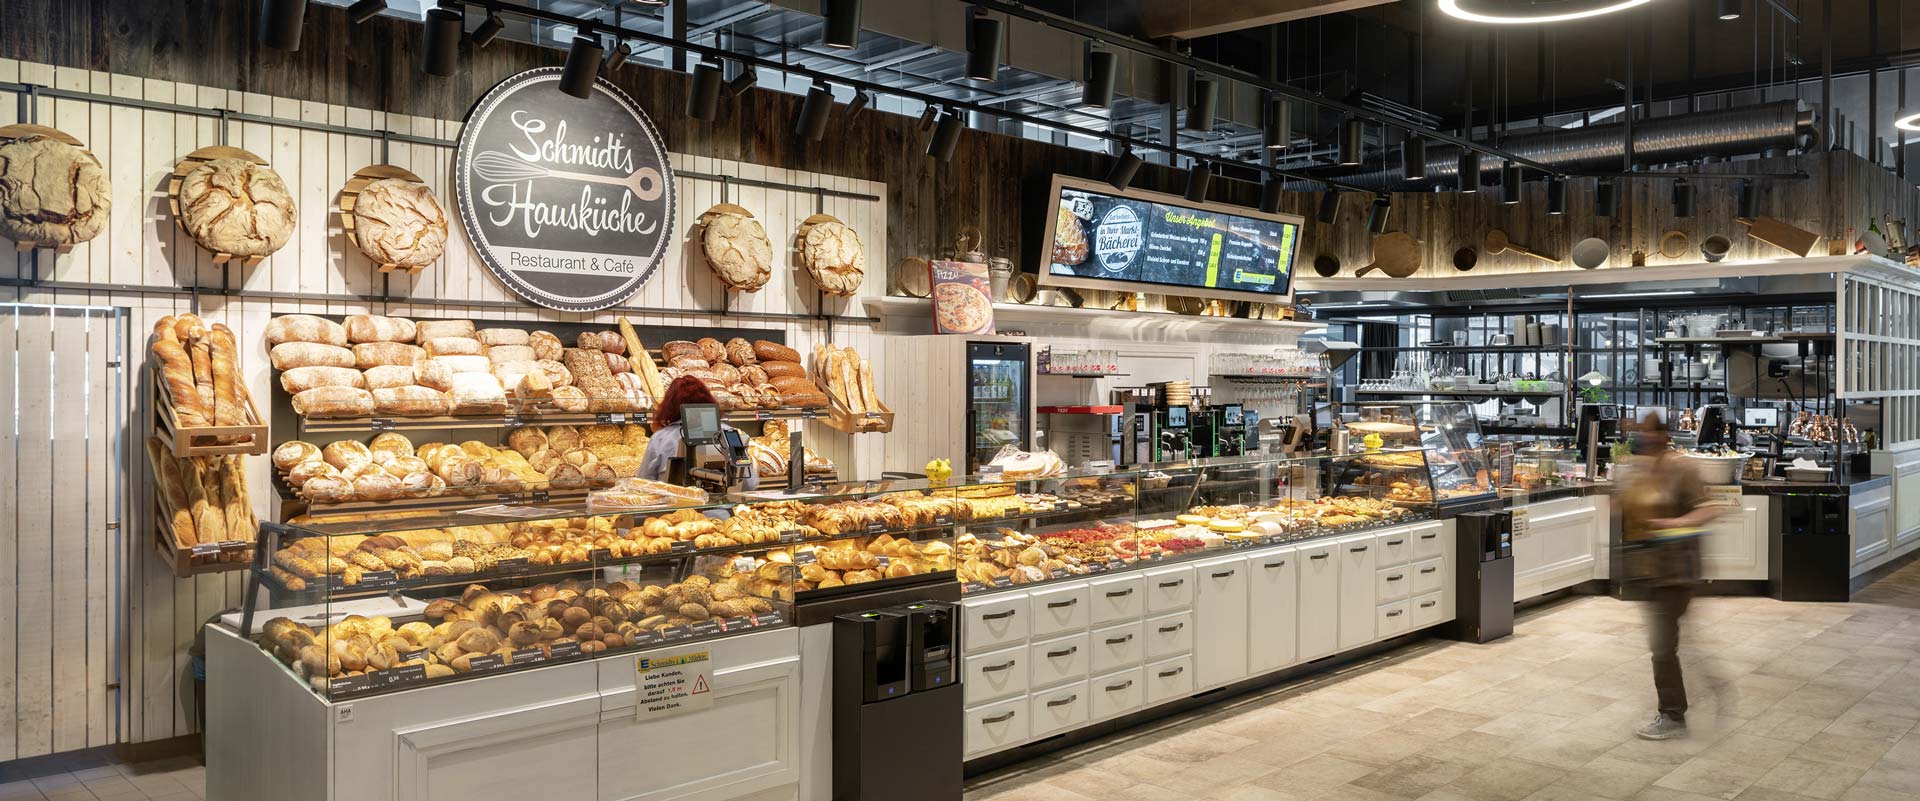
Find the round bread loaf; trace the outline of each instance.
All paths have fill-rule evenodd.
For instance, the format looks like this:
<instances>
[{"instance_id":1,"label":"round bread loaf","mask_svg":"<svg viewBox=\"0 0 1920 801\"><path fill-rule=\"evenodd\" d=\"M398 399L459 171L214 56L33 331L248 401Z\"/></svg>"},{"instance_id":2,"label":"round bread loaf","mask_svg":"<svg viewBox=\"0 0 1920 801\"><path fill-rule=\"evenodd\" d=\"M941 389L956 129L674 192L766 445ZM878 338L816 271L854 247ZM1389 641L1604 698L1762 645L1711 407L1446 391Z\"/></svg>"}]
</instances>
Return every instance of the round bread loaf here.
<instances>
[{"instance_id":1,"label":"round bread loaf","mask_svg":"<svg viewBox=\"0 0 1920 801\"><path fill-rule=\"evenodd\" d=\"M805 268L823 291L829 294L850 296L856 293L864 278L866 259L864 246L857 233L837 220L818 223L809 227L805 235L802 248L802 257Z\"/></svg>"},{"instance_id":2,"label":"round bread loaf","mask_svg":"<svg viewBox=\"0 0 1920 801\"><path fill-rule=\"evenodd\" d=\"M107 226L111 203L111 185L107 174L98 161L84 149L53 139L35 136L0 143L0 236L45 247L77 244L98 236Z\"/></svg>"},{"instance_id":3,"label":"round bread loaf","mask_svg":"<svg viewBox=\"0 0 1920 801\"><path fill-rule=\"evenodd\" d=\"M771 277L772 245L764 229L756 219L737 214L722 213L714 215L704 226L702 244L709 266L728 287L743 291L759 291Z\"/></svg>"},{"instance_id":4,"label":"round bread loaf","mask_svg":"<svg viewBox=\"0 0 1920 801\"><path fill-rule=\"evenodd\" d=\"M375 180L366 185L354 201L355 243L373 262L408 267L422 267L435 261L445 249L448 224L444 211L430 187L423 183L399 178Z\"/></svg>"},{"instance_id":5,"label":"round bread loaf","mask_svg":"<svg viewBox=\"0 0 1920 801\"><path fill-rule=\"evenodd\" d=\"M208 250L239 256L266 256L283 247L294 231L297 220L293 198L280 176L270 168L237 158L222 158L206 162L186 175L179 191L183 227L192 237Z\"/></svg>"}]
</instances>

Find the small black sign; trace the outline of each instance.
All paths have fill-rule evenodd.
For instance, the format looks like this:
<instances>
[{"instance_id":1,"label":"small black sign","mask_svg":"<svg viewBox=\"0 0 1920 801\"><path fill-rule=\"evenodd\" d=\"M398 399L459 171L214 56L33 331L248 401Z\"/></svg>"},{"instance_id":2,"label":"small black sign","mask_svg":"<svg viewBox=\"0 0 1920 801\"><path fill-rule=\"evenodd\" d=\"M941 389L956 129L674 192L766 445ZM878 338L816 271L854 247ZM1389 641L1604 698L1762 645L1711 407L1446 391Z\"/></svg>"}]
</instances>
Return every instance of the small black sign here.
<instances>
[{"instance_id":1,"label":"small black sign","mask_svg":"<svg viewBox=\"0 0 1920 801\"><path fill-rule=\"evenodd\" d=\"M660 635L653 631L647 631L636 634L631 640L631 644L637 647L651 645L660 642Z\"/></svg>"},{"instance_id":2,"label":"small black sign","mask_svg":"<svg viewBox=\"0 0 1920 801\"><path fill-rule=\"evenodd\" d=\"M504 667L506 663L499 654L488 654L481 656L474 656L469 658L469 667L471 672L479 673Z\"/></svg>"},{"instance_id":3,"label":"small black sign","mask_svg":"<svg viewBox=\"0 0 1920 801\"><path fill-rule=\"evenodd\" d=\"M424 660L428 658L430 654L429 649L421 649L413 651L403 652L399 656L401 662L409 662L417 660Z\"/></svg>"},{"instance_id":4,"label":"small black sign","mask_svg":"<svg viewBox=\"0 0 1920 801\"><path fill-rule=\"evenodd\" d=\"M997 576L993 578L993 586L997 588L1002 588L1012 586L1013 582L1010 576Z\"/></svg>"},{"instance_id":5,"label":"small black sign","mask_svg":"<svg viewBox=\"0 0 1920 801\"><path fill-rule=\"evenodd\" d=\"M377 431L385 431L394 429L395 425L395 421L387 418L380 418L376 417L371 419L370 424L370 429Z\"/></svg>"},{"instance_id":6,"label":"small black sign","mask_svg":"<svg viewBox=\"0 0 1920 801\"><path fill-rule=\"evenodd\" d=\"M595 415L598 423L605 424L613 424L624 423L626 420L626 413L599 413Z\"/></svg>"},{"instance_id":7,"label":"small black sign","mask_svg":"<svg viewBox=\"0 0 1920 801\"><path fill-rule=\"evenodd\" d=\"M793 555L793 563L797 565L802 565L813 564L818 560L814 551L809 550L797 553Z\"/></svg>"},{"instance_id":8,"label":"small black sign","mask_svg":"<svg viewBox=\"0 0 1920 801\"><path fill-rule=\"evenodd\" d=\"M523 665L544 662L548 660L547 651L539 646L535 646L513 651L511 659L513 665Z\"/></svg>"},{"instance_id":9,"label":"small black sign","mask_svg":"<svg viewBox=\"0 0 1920 801\"><path fill-rule=\"evenodd\" d=\"M962 587L963 593L978 592L986 590L987 586L979 582L965 582Z\"/></svg>"},{"instance_id":10,"label":"small black sign","mask_svg":"<svg viewBox=\"0 0 1920 801\"><path fill-rule=\"evenodd\" d=\"M720 620L721 629L728 631L735 631L748 628L753 625L750 618L745 616L737 616Z\"/></svg>"},{"instance_id":11,"label":"small black sign","mask_svg":"<svg viewBox=\"0 0 1920 801\"><path fill-rule=\"evenodd\" d=\"M889 557L885 556L878 556L876 559L877 563L876 567L880 569L884 569L888 567L891 561Z\"/></svg>"},{"instance_id":12,"label":"small black sign","mask_svg":"<svg viewBox=\"0 0 1920 801\"><path fill-rule=\"evenodd\" d=\"M358 587L362 589L385 589L399 585L400 580L396 572L391 570L371 571L363 572Z\"/></svg>"},{"instance_id":13,"label":"small black sign","mask_svg":"<svg viewBox=\"0 0 1920 801\"><path fill-rule=\"evenodd\" d=\"M386 687L422 682L427 678L425 665L407 665L379 672L373 675L383 678Z\"/></svg>"},{"instance_id":14,"label":"small black sign","mask_svg":"<svg viewBox=\"0 0 1920 801\"><path fill-rule=\"evenodd\" d=\"M368 692L373 686L373 674L359 674L328 679L328 686L329 694L333 696L348 696Z\"/></svg>"},{"instance_id":15,"label":"small black sign","mask_svg":"<svg viewBox=\"0 0 1920 801\"><path fill-rule=\"evenodd\" d=\"M553 643L549 648L549 658L553 660L575 657L581 655L580 643L573 641Z\"/></svg>"},{"instance_id":16,"label":"small black sign","mask_svg":"<svg viewBox=\"0 0 1920 801\"><path fill-rule=\"evenodd\" d=\"M529 496L531 501L537 503L545 503L550 501L550 494L548 490L541 489L532 491Z\"/></svg>"},{"instance_id":17,"label":"small black sign","mask_svg":"<svg viewBox=\"0 0 1920 801\"><path fill-rule=\"evenodd\" d=\"M681 540L671 543L670 552L674 554L683 554L690 553L696 550L694 541L688 540Z\"/></svg>"},{"instance_id":18,"label":"small black sign","mask_svg":"<svg viewBox=\"0 0 1920 801\"><path fill-rule=\"evenodd\" d=\"M954 521L952 515L936 515L933 520L933 524L937 526L943 526L952 525Z\"/></svg>"},{"instance_id":19,"label":"small black sign","mask_svg":"<svg viewBox=\"0 0 1920 801\"><path fill-rule=\"evenodd\" d=\"M514 557L516 558L500 559L496 561L495 571L501 573L526 572L531 568L527 557Z\"/></svg>"},{"instance_id":20,"label":"small black sign","mask_svg":"<svg viewBox=\"0 0 1920 801\"><path fill-rule=\"evenodd\" d=\"M660 640L667 640L682 639L691 636L692 633L687 626L670 626L659 630Z\"/></svg>"},{"instance_id":21,"label":"small black sign","mask_svg":"<svg viewBox=\"0 0 1920 801\"><path fill-rule=\"evenodd\" d=\"M1067 577L1071 574L1068 571L1062 568L1054 568L1049 571L1050 578L1059 579Z\"/></svg>"},{"instance_id":22,"label":"small black sign","mask_svg":"<svg viewBox=\"0 0 1920 801\"><path fill-rule=\"evenodd\" d=\"M695 622L689 627L691 635L698 636L708 636L719 633L722 629L720 620L710 619L703 621Z\"/></svg>"},{"instance_id":23,"label":"small black sign","mask_svg":"<svg viewBox=\"0 0 1920 801\"><path fill-rule=\"evenodd\" d=\"M780 532L778 541L781 543L791 543L804 539L804 532L797 529L787 529Z\"/></svg>"},{"instance_id":24,"label":"small black sign","mask_svg":"<svg viewBox=\"0 0 1920 801\"><path fill-rule=\"evenodd\" d=\"M781 612L776 611L765 613L757 613L752 616L754 626L767 626L778 625L782 623L784 619Z\"/></svg>"},{"instance_id":25,"label":"small black sign","mask_svg":"<svg viewBox=\"0 0 1920 801\"><path fill-rule=\"evenodd\" d=\"M871 523L866 526L866 534L877 534L886 532L888 528L887 524L880 522Z\"/></svg>"}]
</instances>

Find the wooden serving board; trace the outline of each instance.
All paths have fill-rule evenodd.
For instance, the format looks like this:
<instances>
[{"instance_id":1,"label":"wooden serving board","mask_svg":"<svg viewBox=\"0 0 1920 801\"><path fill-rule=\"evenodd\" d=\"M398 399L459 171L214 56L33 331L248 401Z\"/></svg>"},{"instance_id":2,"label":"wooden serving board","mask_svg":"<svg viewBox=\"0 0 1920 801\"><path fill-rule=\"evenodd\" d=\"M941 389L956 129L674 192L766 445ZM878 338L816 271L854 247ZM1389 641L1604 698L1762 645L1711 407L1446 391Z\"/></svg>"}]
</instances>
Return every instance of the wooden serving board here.
<instances>
[{"instance_id":1,"label":"wooden serving board","mask_svg":"<svg viewBox=\"0 0 1920 801\"><path fill-rule=\"evenodd\" d=\"M360 192L369 184L377 180L398 179L424 184L424 180L410 170L387 164L378 164L360 168L345 184L339 192L338 209L346 236L355 247L359 248L356 234L357 224L354 209ZM379 272L389 273L402 268L395 264L384 263L379 265ZM424 269L424 265L404 269L409 273L417 273Z\"/></svg>"},{"instance_id":2,"label":"wooden serving board","mask_svg":"<svg viewBox=\"0 0 1920 801\"><path fill-rule=\"evenodd\" d=\"M167 193L170 210L177 224L186 232L180 206L180 192L186 176L202 165L213 160L228 158L237 158L264 166L269 163L259 156L241 148L226 146L210 146L196 149L178 162L168 182ZM225 264L238 260L246 266L253 266L263 260L265 256L249 256L243 257L232 254L216 252L212 263Z\"/></svg>"},{"instance_id":3,"label":"wooden serving board","mask_svg":"<svg viewBox=\"0 0 1920 801\"><path fill-rule=\"evenodd\" d=\"M35 138L47 138L79 148L98 166L103 166L97 157L85 148L81 140L65 132L48 126L21 123L0 126L0 141L6 141ZM17 252L28 252L41 247L49 247L62 254L70 252L72 248L72 243L58 243L51 245L43 245L37 242L17 241L15 247Z\"/></svg>"}]
</instances>

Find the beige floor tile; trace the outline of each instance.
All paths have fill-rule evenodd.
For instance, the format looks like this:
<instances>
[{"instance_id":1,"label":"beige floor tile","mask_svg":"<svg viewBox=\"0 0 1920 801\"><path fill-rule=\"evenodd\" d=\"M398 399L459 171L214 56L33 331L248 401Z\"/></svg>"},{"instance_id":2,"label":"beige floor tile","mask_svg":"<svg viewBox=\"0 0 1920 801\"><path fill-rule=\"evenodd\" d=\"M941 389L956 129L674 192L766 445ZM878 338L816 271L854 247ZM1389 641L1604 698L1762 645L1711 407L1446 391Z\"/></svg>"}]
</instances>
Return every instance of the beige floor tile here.
<instances>
[{"instance_id":1,"label":"beige floor tile","mask_svg":"<svg viewBox=\"0 0 1920 801\"><path fill-rule=\"evenodd\" d=\"M1548 713L1523 709L1505 714L1475 728L1479 732L1512 738L1536 738L1560 729L1572 722L1572 718Z\"/></svg>"},{"instance_id":2,"label":"beige floor tile","mask_svg":"<svg viewBox=\"0 0 1920 801\"><path fill-rule=\"evenodd\" d=\"M1525 797L1522 801L1612 801L1606 797L1594 794L1573 786L1556 782L1540 789Z\"/></svg>"},{"instance_id":3,"label":"beige floor tile","mask_svg":"<svg viewBox=\"0 0 1920 801\"><path fill-rule=\"evenodd\" d=\"M1892 712L1863 699L1827 727L1824 731L1836 735L1884 740L1890 744L1897 742L1920 723L1920 717L1911 717Z\"/></svg>"},{"instance_id":4,"label":"beige floor tile","mask_svg":"<svg viewBox=\"0 0 1920 801\"><path fill-rule=\"evenodd\" d=\"M1447 785L1471 797L1485 799L1489 801L1517 801L1565 776L1565 771L1516 759L1507 758L1494 761L1472 771Z\"/></svg>"},{"instance_id":5,"label":"beige floor tile","mask_svg":"<svg viewBox=\"0 0 1920 801\"><path fill-rule=\"evenodd\" d=\"M1383 767L1420 752L1433 745L1437 738L1415 733L1406 732L1396 727L1386 729L1351 739L1327 751L1331 755L1352 761Z\"/></svg>"},{"instance_id":6,"label":"beige floor tile","mask_svg":"<svg viewBox=\"0 0 1920 801\"><path fill-rule=\"evenodd\" d=\"M1800 747L1799 743L1744 734L1737 731L1722 738L1700 754L1701 758L1738 764L1762 771L1770 769L1786 759Z\"/></svg>"},{"instance_id":7,"label":"beige floor tile","mask_svg":"<svg viewBox=\"0 0 1920 801\"><path fill-rule=\"evenodd\" d=\"M1556 782L1611 799L1630 799L1673 770L1673 766L1668 764L1625 760L1616 757L1602 755Z\"/></svg>"},{"instance_id":8,"label":"beige floor tile","mask_svg":"<svg viewBox=\"0 0 1920 801\"><path fill-rule=\"evenodd\" d=\"M1782 791L1769 788L1763 788L1756 785L1750 787L1734 799L1734 801L1819 801L1807 796Z\"/></svg>"},{"instance_id":9,"label":"beige floor tile","mask_svg":"<svg viewBox=\"0 0 1920 801\"><path fill-rule=\"evenodd\" d=\"M1740 732L1773 739L1794 741L1804 743L1819 734L1831 724L1833 719L1806 715L1785 711L1775 708L1763 712L1741 727Z\"/></svg>"},{"instance_id":10,"label":"beige floor tile","mask_svg":"<svg viewBox=\"0 0 1920 801\"><path fill-rule=\"evenodd\" d=\"M1406 799L1416 799L1465 775L1470 769L1466 766L1421 755L1407 757L1351 782L1352 784Z\"/></svg>"},{"instance_id":11,"label":"beige floor tile","mask_svg":"<svg viewBox=\"0 0 1920 801\"><path fill-rule=\"evenodd\" d=\"M1912 798L1920 798L1920 765L1909 764L1896 766L1882 763L1862 774L1855 784L1907 793Z\"/></svg>"},{"instance_id":12,"label":"beige floor tile","mask_svg":"<svg viewBox=\"0 0 1920 801\"><path fill-rule=\"evenodd\" d=\"M1892 747L1883 740L1843 736L1823 732L1815 736L1794 752L1793 756L1809 760L1864 767L1871 767Z\"/></svg>"},{"instance_id":13,"label":"beige floor tile","mask_svg":"<svg viewBox=\"0 0 1920 801\"><path fill-rule=\"evenodd\" d=\"M1771 769L1754 783L1755 787L1776 790L1819 799L1836 799L1857 782L1866 769L1862 767L1844 765L1793 758L1789 758Z\"/></svg>"},{"instance_id":14,"label":"beige floor tile","mask_svg":"<svg viewBox=\"0 0 1920 801\"><path fill-rule=\"evenodd\" d=\"M1320 754L1254 778L1247 783L1262 787L1295 793L1312 790L1323 790L1333 786L1350 782L1372 773L1377 767L1365 763L1355 762L1324 754Z\"/></svg>"},{"instance_id":15,"label":"beige floor tile","mask_svg":"<svg viewBox=\"0 0 1920 801\"><path fill-rule=\"evenodd\" d=\"M1569 770L1578 769L1620 744L1618 738L1606 739L1566 733L1562 731L1524 740L1510 753L1511 757Z\"/></svg>"},{"instance_id":16,"label":"beige floor tile","mask_svg":"<svg viewBox=\"0 0 1920 801\"><path fill-rule=\"evenodd\" d=\"M1476 768L1503 757L1519 744L1513 739L1476 731L1468 731L1439 742L1418 754L1471 768Z\"/></svg>"}]
</instances>

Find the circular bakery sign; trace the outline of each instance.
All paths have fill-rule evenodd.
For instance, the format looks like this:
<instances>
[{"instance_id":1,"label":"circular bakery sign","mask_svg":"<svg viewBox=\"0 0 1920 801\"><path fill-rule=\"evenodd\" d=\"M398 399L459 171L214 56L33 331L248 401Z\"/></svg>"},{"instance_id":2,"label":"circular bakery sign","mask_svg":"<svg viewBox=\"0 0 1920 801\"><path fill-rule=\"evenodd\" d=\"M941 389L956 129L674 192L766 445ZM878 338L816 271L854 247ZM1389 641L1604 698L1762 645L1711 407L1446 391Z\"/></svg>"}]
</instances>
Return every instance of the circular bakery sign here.
<instances>
[{"instance_id":1,"label":"circular bakery sign","mask_svg":"<svg viewBox=\"0 0 1920 801\"><path fill-rule=\"evenodd\" d=\"M494 86L470 111L456 149L456 204L467 234L482 262L511 289L533 303L561 311L593 311L617 305L638 290L660 265L669 243L675 199L673 178L664 144L648 118L629 97L605 80L596 80L591 96L582 100L559 91L559 67L523 71Z\"/></svg>"},{"instance_id":2,"label":"circular bakery sign","mask_svg":"<svg viewBox=\"0 0 1920 801\"><path fill-rule=\"evenodd\" d=\"M1125 271L1138 255L1143 243L1143 222L1131 206L1122 204L1111 207L1096 225L1093 246L1093 252L1101 268L1109 273L1120 273Z\"/></svg>"}]
</instances>

